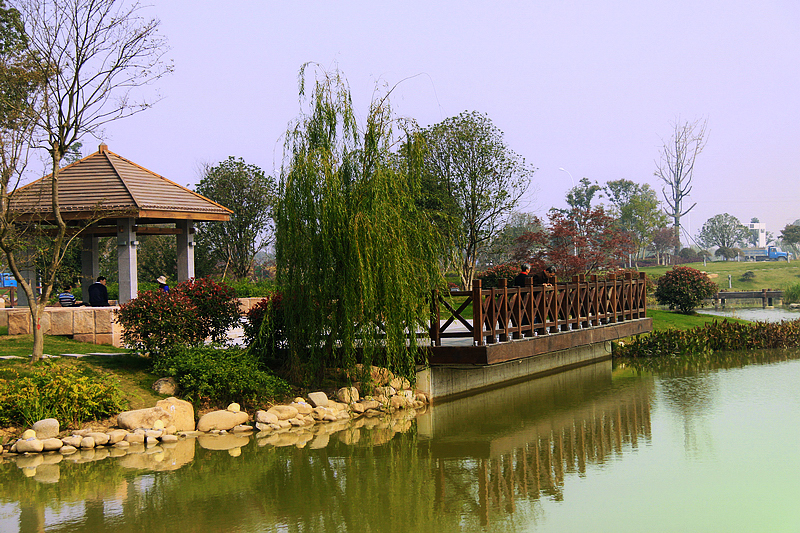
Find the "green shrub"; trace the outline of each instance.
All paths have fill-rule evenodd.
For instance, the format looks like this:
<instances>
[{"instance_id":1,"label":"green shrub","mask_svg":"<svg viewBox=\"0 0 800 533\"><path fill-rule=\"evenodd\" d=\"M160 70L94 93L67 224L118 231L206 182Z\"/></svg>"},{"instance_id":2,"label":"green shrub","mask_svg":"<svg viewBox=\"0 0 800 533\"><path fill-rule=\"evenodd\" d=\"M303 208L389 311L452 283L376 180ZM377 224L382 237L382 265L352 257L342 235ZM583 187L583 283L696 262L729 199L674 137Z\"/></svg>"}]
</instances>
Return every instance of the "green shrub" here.
<instances>
[{"instance_id":1,"label":"green shrub","mask_svg":"<svg viewBox=\"0 0 800 533\"><path fill-rule=\"evenodd\" d=\"M155 358L160 356L168 348L175 345L195 346L203 343L207 337L215 341L223 339L227 330L240 321L239 305L232 288L223 284L219 284L208 278L191 280L181 283L167 293L158 290L140 291L138 297L119 307L117 318L123 327L122 339L126 345L142 353L146 353Z\"/></svg>"},{"instance_id":2,"label":"green shrub","mask_svg":"<svg viewBox=\"0 0 800 533\"><path fill-rule=\"evenodd\" d=\"M750 282L754 281L755 277L755 273L752 271L746 271L740 276L739 281L744 282Z\"/></svg>"},{"instance_id":3,"label":"green shrub","mask_svg":"<svg viewBox=\"0 0 800 533\"><path fill-rule=\"evenodd\" d=\"M117 320L123 326L122 341L129 347L141 353L148 354L154 358L160 356L168 348L177 345L195 345L201 343L204 338L198 325L200 321L198 308L188 296L177 291L167 293L157 290L152 291L140 291L138 297L125 304L121 305L117 313Z\"/></svg>"},{"instance_id":4,"label":"green shrub","mask_svg":"<svg viewBox=\"0 0 800 533\"><path fill-rule=\"evenodd\" d=\"M800 302L800 283L795 283L783 289L783 303L787 304Z\"/></svg>"},{"instance_id":5,"label":"green shrub","mask_svg":"<svg viewBox=\"0 0 800 533\"><path fill-rule=\"evenodd\" d=\"M154 370L158 375L174 377L179 385L181 396L197 406L210 405L224 406L231 402L236 402L246 408L257 407L267 402L282 398L289 394L291 389L285 381L266 370L256 356L241 347L220 349L209 346L191 348L177 347L169 351L168 355L159 359L156 364Z\"/></svg>"},{"instance_id":6,"label":"green shrub","mask_svg":"<svg viewBox=\"0 0 800 533\"><path fill-rule=\"evenodd\" d=\"M684 314L690 314L696 307L701 306L704 299L712 297L718 290L717 285L713 282L702 272L693 268L676 266L659 278L655 294L656 300L663 305L668 305L670 310L675 309Z\"/></svg>"},{"instance_id":7,"label":"green shrub","mask_svg":"<svg viewBox=\"0 0 800 533\"><path fill-rule=\"evenodd\" d=\"M118 385L103 377L90 377L73 368L53 363L45 360L27 376L21 376L13 369L6 370L5 379L0 379L0 425L31 425L38 420L46 418L56 418L62 424L69 424L76 426L84 421L103 418L114 415L127 408L127 403Z\"/></svg>"},{"instance_id":8,"label":"green shrub","mask_svg":"<svg viewBox=\"0 0 800 533\"><path fill-rule=\"evenodd\" d=\"M499 287L499 279L506 279L508 282L508 287L513 287L515 278L520 272L520 268L518 264L515 263L511 264L503 264L494 266L477 275L476 278L481 280L483 289L486 289Z\"/></svg>"},{"instance_id":9,"label":"green shrub","mask_svg":"<svg viewBox=\"0 0 800 533\"><path fill-rule=\"evenodd\" d=\"M179 284L174 288L174 292L187 296L197 309L199 330L198 335L204 339L209 337L215 342L223 339L228 329L238 324L241 316L235 291L232 287L223 283L218 283L210 278L201 278L186 281Z\"/></svg>"},{"instance_id":10,"label":"green shrub","mask_svg":"<svg viewBox=\"0 0 800 533\"><path fill-rule=\"evenodd\" d=\"M268 279L264 279L254 282L245 280L232 282L230 284L234 289L238 298L269 297L274 290L274 281Z\"/></svg>"},{"instance_id":11,"label":"green shrub","mask_svg":"<svg viewBox=\"0 0 800 533\"><path fill-rule=\"evenodd\" d=\"M746 350L759 350L800 347L800 320L793 321L737 323L724 320L713 322L684 331L676 330L663 330L635 337L633 341L626 343L618 343L614 349L614 356L631 358L688 355L705 355L717 351Z\"/></svg>"},{"instance_id":12,"label":"green shrub","mask_svg":"<svg viewBox=\"0 0 800 533\"><path fill-rule=\"evenodd\" d=\"M268 297L251 307L247 314L247 320L244 326L245 342L248 346L250 351L270 368L276 370L281 369L287 361L287 342L281 293L274 293Z\"/></svg>"}]
</instances>

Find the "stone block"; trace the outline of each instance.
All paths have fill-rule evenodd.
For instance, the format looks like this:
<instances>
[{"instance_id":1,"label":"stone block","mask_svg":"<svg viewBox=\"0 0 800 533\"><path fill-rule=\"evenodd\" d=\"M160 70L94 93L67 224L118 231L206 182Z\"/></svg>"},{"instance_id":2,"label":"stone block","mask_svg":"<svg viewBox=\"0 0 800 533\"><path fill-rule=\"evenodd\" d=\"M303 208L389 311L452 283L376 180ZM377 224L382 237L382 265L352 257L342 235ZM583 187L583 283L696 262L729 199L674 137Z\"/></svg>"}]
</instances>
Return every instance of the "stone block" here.
<instances>
[{"instance_id":1,"label":"stone block","mask_svg":"<svg viewBox=\"0 0 800 533\"><path fill-rule=\"evenodd\" d=\"M74 340L81 342L95 344L95 337L94 333L79 333L81 334L76 333L73 337Z\"/></svg>"},{"instance_id":2,"label":"stone block","mask_svg":"<svg viewBox=\"0 0 800 533\"><path fill-rule=\"evenodd\" d=\"M114 318L114 308L95 308L94 311L95 329L95 333L106 333L110 334L114 331L112 325Z\"/></svg>"},{"instance_id":3,"label":"stone block","mask_svg":"<svg viewBox=\"0 0 800 533\"><path fill-rule=\"evenodd\" d=\"M73 310L69 308L54 308L46 312L50 315L50 335L73 335Z\"/></svg>"},{"instance_id":4,"label":"stone block","mask_svg":"<svg viewBox=\"0 0 800 533\"><path fill-rule=\"evenodd\" d=\"M114 345L114 335L111 333L97 333L95 336L95 344L102 345Z\"/></svg>"},{"instance_id":5,"label":"stone block","mask_svg":"<svg viewBox=\"0 0 800 533\"><path fill-rule=\"evenodd\" d=\"M73 321L73 331L75 335L80 334L93 334L95 331L94 310L90 308L85 308L83 309L78 309L74 310Z\"/></svg>"},{"instance_id":6,"label":"stone block","mask_svg":"<svg viewBox=\"0 0 800 533\"><path fill-rule=\"evenodd\" d=\"M0 308L0 327L8 327L8 311L7 311L2 308Z\"/></svg>"},{"instance_id":7,"label":"stone block","mask_svg":"<svg viewBox=\"0 0 800 533\"><path fill-rule=\"evenodd\" d=\"M23 309L18 310L9 311L8 320L9 335L14 335L31 334L31 323L29 310Z\"/></svg>"}]
</instances>

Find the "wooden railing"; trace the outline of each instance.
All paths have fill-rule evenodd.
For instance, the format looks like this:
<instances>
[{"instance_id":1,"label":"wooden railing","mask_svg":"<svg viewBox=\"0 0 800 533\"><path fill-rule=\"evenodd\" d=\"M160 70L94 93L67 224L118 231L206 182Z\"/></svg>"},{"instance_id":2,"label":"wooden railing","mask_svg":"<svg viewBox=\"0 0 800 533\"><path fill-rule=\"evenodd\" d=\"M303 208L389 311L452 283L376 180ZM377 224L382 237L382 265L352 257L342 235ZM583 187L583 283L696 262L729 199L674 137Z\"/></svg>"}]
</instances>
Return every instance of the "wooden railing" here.
<instances>
[{"instance_id":1,"label":"wooden railing","mask_svg":"<svg viewBox=\"0 0 800 533\"><path fill-rule=\"evenodd\" d=\"M472 291L452 291L447 298L433 290L430 335L432 346L442 346L442 339L471 337L476 346L609 324L646 317L646 276L641 272L637 278L631 272L620 276L611 273L601 280L596 276L574 276L572 282L552 284L548 286L532 286L530 279L526 287L509 287L503 278L499 288L481 289L481 280L474 280ZM462 324L467 331L447 331L456 322ZM452 315L445 322L441 322L442 306ZM461 314L472 304L472 315L469 320ZM464 298L462 303L456 307L447 300Z\"/></svg>"}]
</instances>

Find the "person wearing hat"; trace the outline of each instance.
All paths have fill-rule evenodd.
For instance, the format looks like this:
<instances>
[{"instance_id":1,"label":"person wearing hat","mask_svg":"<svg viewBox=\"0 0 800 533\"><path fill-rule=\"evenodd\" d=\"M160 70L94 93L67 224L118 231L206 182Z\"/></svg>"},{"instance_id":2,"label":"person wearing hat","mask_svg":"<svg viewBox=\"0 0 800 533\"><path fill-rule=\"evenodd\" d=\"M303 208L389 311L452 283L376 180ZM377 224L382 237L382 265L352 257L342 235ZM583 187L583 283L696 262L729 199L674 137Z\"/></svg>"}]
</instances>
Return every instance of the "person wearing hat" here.
<instances>
[{"instance_id":1,"label":"person wearing hat","mask_svg":"<svg viewBox=\"0 0 800 533\"><path fill-rule=\"evenodd\" d=\"M159 285L159 289L164 292L169 292L169 287L167 284L167 279L166 277L162 275L156 280Z\"/></svg>"}]
</instances>

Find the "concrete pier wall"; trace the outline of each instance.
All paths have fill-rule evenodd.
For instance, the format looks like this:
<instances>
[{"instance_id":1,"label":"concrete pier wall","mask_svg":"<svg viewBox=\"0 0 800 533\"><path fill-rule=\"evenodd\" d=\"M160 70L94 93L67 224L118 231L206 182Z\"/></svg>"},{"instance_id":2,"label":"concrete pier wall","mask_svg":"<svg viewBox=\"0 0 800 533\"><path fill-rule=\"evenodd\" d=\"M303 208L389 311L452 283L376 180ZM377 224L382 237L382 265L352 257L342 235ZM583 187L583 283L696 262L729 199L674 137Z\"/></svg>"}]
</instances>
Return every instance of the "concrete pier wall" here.
<instances>
[{"instance_id":1,"label":"concrete pier wall","mask_svg":"<svg viewBox=\"0 0 800 533\"><path fill-rule=\"evenodd\" d=\"M574 368L611 358L611 346L609 341L594 344L575 347L513 361L490 365L439 365L430 367L417 374L417 388L428 395L432 401L437 402L455 399L472 393Z\"/></svg>"}]
</instances>

